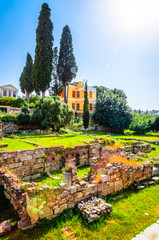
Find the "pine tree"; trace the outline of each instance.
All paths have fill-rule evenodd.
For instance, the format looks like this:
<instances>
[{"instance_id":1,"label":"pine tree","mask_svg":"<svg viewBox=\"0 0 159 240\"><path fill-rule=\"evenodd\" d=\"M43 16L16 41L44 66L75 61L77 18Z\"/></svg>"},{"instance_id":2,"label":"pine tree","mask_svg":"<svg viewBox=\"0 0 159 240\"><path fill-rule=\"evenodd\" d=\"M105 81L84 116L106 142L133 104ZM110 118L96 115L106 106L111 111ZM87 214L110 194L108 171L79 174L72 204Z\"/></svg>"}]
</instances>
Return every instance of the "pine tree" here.
<instances>
[{"instance_id":1,"label":"pine tree","mask_svg":"<svg viewBox=\"0 0 159 240\"><path fill-rule=\"evenodd\" d=\"M19 80L20 82L20 87L22 92L25 93L26 93L27 102L29 102L29 97L33 90L34 90L32 82L32 75L33 61L31 55L28 53L27 52L26 64L21 75Z\"/></svg>"},{"instance_id":2,"label":"pine tree","mask_svg":"<svg viewBox=\"0 0 159 240\"><path fill-rule=\"evenodd\" d=\"M49 91L49 94L53 96L61 95L63 89L63 85L62 84L59 80L59 78L57 70L58 60L59 56L58 53L58 49L56 46L53 50L53 65L52 80L52 85Z\"/></svg>"},{"instance_id":3,"label":"pine tree","mask_svg":"<svg viewBox=\"0 0 159 240\"><path fill-rule=\"evenodd\" d=\"M45 92L50 86L52 69L53 53L53 48L52 50L53 44L53 24L50 17L51 17L51 10L48 5L48 4L44 3L42 6L40 13L39 18L38 26L36 30L36 40L35 59L33 69L33 76L32 74L33 79L33 83L36 93L38 93L42 90L42 96L45 96Z\"/></svg>"},{"instance_id":4,"label":"pine tree","mask_svg":"<svg viewBox=\"0 0 159 240\"><path fill-rule=\"evenodd\" d=\"M86 131L86 135L87 133L87 129L89 126L90 115L89 110L89 106L88 93L87 80L85 83L84 99L83 114L83 125Z\"/></svg>"},{"instance_id":5,"label":"pine tree","mask_svg":"<svg viewBox=\"0 0 159 240\"><path fill-rule=\"evenodd\" d=\"M68 92L67 87L69 84L76 76L77 69L75 57L73 53L72 38L71 32L69 27L66 25L63 29L63 30L60 43L60 48L59 59L58 63L57 70L59 77L59 79L63 85L64 89L65 89L64 102L67 103L68 96Z\"/></svg>"}]
</instances>

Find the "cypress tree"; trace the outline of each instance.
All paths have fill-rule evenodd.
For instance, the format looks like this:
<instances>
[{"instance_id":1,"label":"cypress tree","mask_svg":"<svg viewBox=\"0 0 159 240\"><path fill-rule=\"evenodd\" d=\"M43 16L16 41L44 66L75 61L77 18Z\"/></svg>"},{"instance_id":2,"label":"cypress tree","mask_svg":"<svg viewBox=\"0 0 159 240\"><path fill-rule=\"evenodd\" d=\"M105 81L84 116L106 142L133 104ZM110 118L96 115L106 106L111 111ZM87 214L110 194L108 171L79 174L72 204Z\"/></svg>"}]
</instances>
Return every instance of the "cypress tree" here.
<instances>
[{"instance_id":1,"label":"cypress tree","mask_svg":"<svg viewBox=\"0 0 159 240\"><path fill-rule=\"evenodd\" d=\"M53 65L52 80L52 85L49 91L49 94L53 96L61 95L63 89L63 85L62 84L59 80L59 78L57 70L58 60L59 56L58 53L58 49L56 46L53 50Z\"/></svg>"},{"instance_id":2,"label":"cypress tree","mask_svg":"<svg viewBox=\"0 0 159 240\"><path fill-rule=\"evenodd\" d=\"M67 25L63 28L63 30L60 42L60 46L59 59L58 63L57 70L59 77L59 79L63 85L64 90L65 88L64 102L67 103L68 96L68 92L67 87L69 84L76 76L77 69L75 57L73 53L72 37L70 29Z\"/></svg>"},{"instance_id":3,"label":"cypress tree","mask_svg":"<svg viewBox=\"0 0 159 240\"><path fill-rule=\"evenodd\" d=\"M87 80L85 83L84 99L83 114L83 125L86 131L86 135L87 133L87 129L89 126L90 115L89 110L89 106L88 93Z\"/></svg>"},{"instance_id":4,"label":"cypress tree","mask_svg":"<svg viewBox=\"0 0 159 240\"><path fill-rule=\"evenodd\" d=\"M19 80L20 82L20 87L22 92L26 94L27 102L29 102L29 97L32 91L34 90L32 82L32 75L33 61L31 55L28 53L27 52L26 64L21 75Z\"/></svg>"},{"instance_id":5,"label":"cypress tree","mask_svg":"<svg viewBox=\"0 0 159 240\"><path fill-rule=\"evenodd\" d=\"M39 18L38 26L36 30L36 40L35 59L33 69L33 76L32 74L33 79L33 83L36 93L38 93L42 90L42 96L45 96L45 92L50 86L52 69L53 53L53 48L52 50L53 44L53 24L50 17L51 17L51 10L48 5L48 4L44 3L42 6L40 13Z\"/></svg>"}]
</instances>

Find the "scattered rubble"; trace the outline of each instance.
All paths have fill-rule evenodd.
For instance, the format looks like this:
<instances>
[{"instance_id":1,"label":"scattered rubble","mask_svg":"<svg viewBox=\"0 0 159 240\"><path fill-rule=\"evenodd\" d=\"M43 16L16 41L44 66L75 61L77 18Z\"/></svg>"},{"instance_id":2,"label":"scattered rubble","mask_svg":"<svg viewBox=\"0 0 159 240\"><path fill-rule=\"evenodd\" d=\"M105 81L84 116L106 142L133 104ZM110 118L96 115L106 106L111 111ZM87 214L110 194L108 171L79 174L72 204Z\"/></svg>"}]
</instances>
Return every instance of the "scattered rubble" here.
<instances>
[{"instance_id":1,"label":"scattered rubble","mask_svg":"<svg viewBox=\"0 0 159 240\"><path fill-rule=\"evenodd\" d=\"M112 207L111 205L106 203L103 199L95 197L91 197L91 198L80 202L77 204L77 208L81 213L87 219L89 223L94 221L98 219L102 216L108 213L112 212Z\"/></svg>"},{"instance_id":2,"label":"scattered rubble","mask_svg":"<svg viewBox=\"0 0 159 240\"><path fill-rule=\"evenodd\" d=\"M11 231L11 225L10 220L9 220L2 222L0 225L0 236L2 236L7 233Z\"/></svg>"}]
</instances>

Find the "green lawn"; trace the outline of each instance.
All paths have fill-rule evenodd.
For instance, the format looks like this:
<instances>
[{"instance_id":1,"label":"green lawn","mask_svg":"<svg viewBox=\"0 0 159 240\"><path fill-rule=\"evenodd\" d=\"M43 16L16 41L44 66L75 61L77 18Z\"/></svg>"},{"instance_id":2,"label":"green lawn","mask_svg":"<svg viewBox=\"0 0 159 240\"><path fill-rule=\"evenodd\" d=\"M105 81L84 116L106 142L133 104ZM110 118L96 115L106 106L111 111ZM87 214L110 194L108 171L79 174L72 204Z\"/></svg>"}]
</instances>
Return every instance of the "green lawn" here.
<instances>
[{"instance_id":1,"label":"green lawn","mask_svg":"<svg viewBox=\"0 0 159 240\"><path fill-rule=\"evenodd\" d=\"M72 147L76 145L79 145L86 144L84 143L94 139L94 137L92 136L75 135L73 135L63 134L61 137L57 137L41 138L26 138L25 140L33 142L42 144L43 146L47 146L47 147L51 146L62 145L65 147Z\"/></svg>"},{"instance_id":2,"label":"green lawn","mask_svg":"<svg viewBox=\"0 0 159 240\"><path fill-rule=\"evenodd\" d=\"M114 202L110 196L105 199L113 206L113 211L109 217L105 217L94 223L89 224L82 219L80 215L67 210L57 219L47 220L44 219L39 223L32 229L24 232L18 230L10 235L2 238L4 240L49 240L57 240L72 239L70 238L65 238L63 231L65 227L70 233L74 233L77 240L104 240L130 240L146 228L153 223L158 220L159 212L159 185L155 185L145 189L137 193L127 190L123 191L124 198L119 200L114 200Z\"/></svg>"},{"instance_id":3,"label":"green lawn","mask_svg":"<svg viewBox=\"0 0 159 240\"><path fill-rule=\"evenodd\" d=\"M4 138L4 139L0 141L1 145L3 143L7 143L8 145L8 147L4 147L0 148L0 152L2 149L6 149L7 151L18 150L31 149L36 148L36 146L22 141L23 140L18 139Z\"/></svg>"}]
</instances>

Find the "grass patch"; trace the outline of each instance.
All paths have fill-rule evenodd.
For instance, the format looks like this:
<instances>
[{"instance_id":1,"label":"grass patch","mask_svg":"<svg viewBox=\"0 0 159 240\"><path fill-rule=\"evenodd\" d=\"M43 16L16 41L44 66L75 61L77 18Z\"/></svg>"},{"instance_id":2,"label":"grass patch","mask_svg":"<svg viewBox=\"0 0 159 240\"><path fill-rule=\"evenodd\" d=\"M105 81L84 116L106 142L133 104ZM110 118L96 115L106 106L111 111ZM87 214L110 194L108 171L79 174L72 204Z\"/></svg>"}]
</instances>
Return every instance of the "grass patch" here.
<instances>
[{"instance_id":1,"label":"grass patch","mask_svg":"<svg viewBox=\"0 0 159 240\"><path fill-rule=\"evenodd\" d=\"M21 150L30 149L37 148L36 146L30 143L27 143L17 139L5 138L3 140L4 145L5 143L8 144L8 147L2 147L4 148L0 149L1 152L2 149L6 149L8 151L17 150Z\"/></svg>"},{"instance_id":2,"label":"grass patch","mask_svg":"<svg viewBox=\"0 0 159 240\"><path fill-rule=\"evenodd\" d=\"M57 219L48 220L42 219L33 229L23 232L18 230L14 233L9 236L2 238L4 240L28 240L32 239L37 240L44 240L48 239L59 240L65 239L62 229L66 226L70 231L74 232L78 240L88 239L93 240L99 240L103 239L108 240L130 240L146 228L153 223L158 220L159 212L159 185L155 185L145 189L137 193L133 192L130 190L126 190L121 193L124 195L123 199L119 199L118 201L113 201L111 196L106 198L107 202L111 203L113 207L113 213L108 217L103 218L96 222L89 224L83 220L79 214L75 214L71 211L67 210Z\"/></svg>"}]
</instances>

